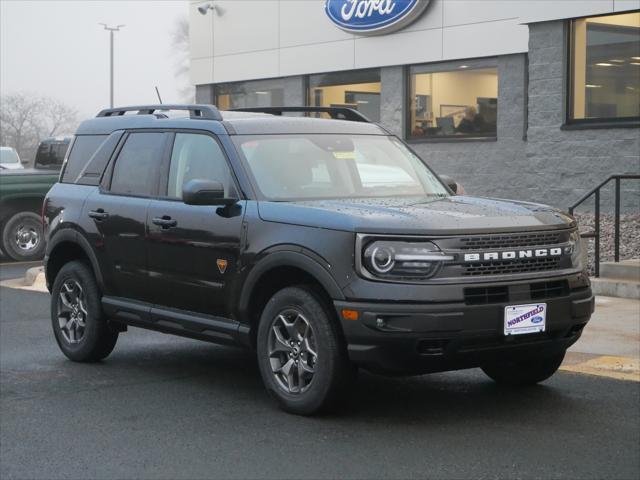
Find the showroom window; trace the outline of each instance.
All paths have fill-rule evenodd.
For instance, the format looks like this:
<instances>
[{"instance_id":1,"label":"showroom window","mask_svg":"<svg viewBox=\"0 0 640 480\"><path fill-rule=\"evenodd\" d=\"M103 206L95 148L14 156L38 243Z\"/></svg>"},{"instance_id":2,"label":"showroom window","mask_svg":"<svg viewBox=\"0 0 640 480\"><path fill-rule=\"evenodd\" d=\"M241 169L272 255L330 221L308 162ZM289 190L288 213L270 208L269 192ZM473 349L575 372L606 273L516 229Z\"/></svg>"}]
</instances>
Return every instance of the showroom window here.
<instances>
[{"instance_id":1,"label":"showroom window","mask_svg":"<svg viewBox=\"0 0 640 480\"><path fill-rule=\"evenodd\" d=\"M342 72L313 75L309 76L308 102L310 106L335 107L347 107L356 109L372 121L380 122L380 96L381 86L379 69L366 70Z\"/></svg>"},{"instance_id":2,"label":"showroom window","mask_svg":"<svg viewBox=\"0 0 640 480\"><path fill-rule=\"evenodd\" d=\"M629 13L578 19L571 22L570 78L568 118L569 123L589 123L607 121L617 122L632 120L640 120L640 12Z\"/></svg>"},{"instance_id":3,"label":"showroom window","mask_svg":"<svg viewBox=\"0 0 640 480\"><path fill-rule=\"evenodd\" d=\"M270 79L268 80L262 80L221 84L215 85L215 103L219 109L226 110L236 108L259 107L280 106L284 105L284 83L282 79Z\"/></svg>"},{"instance_id":4,"label":"showroom window","mask_svg":"<svg viewBox=\"0 0 640 480\"><path fill-rule=\"evenodd\" d=\"M497 114L498 74L496 65L466 62L453 68L449 67L444 71L437 65L414 66L410 68L409 81L410 100L407 138L415 140L462 139L481 137L496 137Z\"/></svg>"}]
</instances>

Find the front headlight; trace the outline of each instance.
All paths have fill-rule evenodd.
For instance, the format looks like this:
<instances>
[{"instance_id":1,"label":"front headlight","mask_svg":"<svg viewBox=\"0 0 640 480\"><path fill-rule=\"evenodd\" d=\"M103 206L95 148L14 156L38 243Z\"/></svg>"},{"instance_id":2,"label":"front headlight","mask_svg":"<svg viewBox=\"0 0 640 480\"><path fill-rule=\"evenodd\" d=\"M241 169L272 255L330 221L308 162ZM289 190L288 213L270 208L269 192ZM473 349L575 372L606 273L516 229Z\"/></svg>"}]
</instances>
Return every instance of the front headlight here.
<instances>
[{"instance_id":1,"label":"front headlight","mask_svg":"<svg viewBox=\"0 0 640 480\"><path fill-rule=\"evenodd\" d=\"M436 245L430 242L384 241L374 241L366 246L362 254L363 265L367 272L376 277L402 279L400 278L423 279L433 276L438 270L444 261L453 260L453 256L444 254Z\"/></svg>"}]
</instances>

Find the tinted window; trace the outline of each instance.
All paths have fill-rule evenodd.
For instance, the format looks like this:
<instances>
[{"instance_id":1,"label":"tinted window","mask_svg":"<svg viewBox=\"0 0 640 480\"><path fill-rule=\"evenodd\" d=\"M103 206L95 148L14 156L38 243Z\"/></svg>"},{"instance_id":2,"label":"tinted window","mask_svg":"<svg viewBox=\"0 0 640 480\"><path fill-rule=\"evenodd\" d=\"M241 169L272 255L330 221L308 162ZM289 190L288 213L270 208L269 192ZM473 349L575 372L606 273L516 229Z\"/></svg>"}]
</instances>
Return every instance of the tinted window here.
<instances>
[{"instance_id":1,"label":"tinted window","mask_svg":"<svg viewBox=\"0 0 640 480\"><path fill-rule=\"evenodd\" d=\"M110 190L115 193L143 196L151 195L154 190L154 180L161 162L165 137L165 133L134 133L129 135L116 161Z\"/></svg>"},{"instance_id":2,"label":"tinted window","mask_svg":"<svg viewBox=\"0 0 640 480\"><path fill-rule=\"evenodd\" d=\"M106 138L106 135L85 135L81 136L77 136L74 142L65 167L61 181L64 183L74 183L77 179L80 173L96 151Z\"/></svg>"},{"instance_id":3,"label":"tinted window","mask_svg":"<svg viewBox=\"0 0 640 480\"><path fill-rule=\"evenodd\" d=\"M410 78L410 118L408 138L418 139L448 137L452 139L456 138L489 136L494 138L497 134L497 121L498 73L497 68L469 68L469 65L460 65L456 71L423 72L424 67L412 67Z\"/></svg>"},{"instance_id":4,"label":"tinted window","mask_svg":"<svg viewBox=\"0 0 640 480\"><path fill-rule=\"evenodd\" d=\"M167 193L172 198L182 198L182 186L191 179L201 179L221 182L225 187L225 193L228 197L231 175L224 154L217 142L211 137L207 135L191 134L182 134L178 133L175 137L172 153Z\"/></svg>"},{"instance_id":5,"label":"tinted window","mask_svg":"<svg viewBox=\"0 0 640 480\"><path fill-rule=\"evenodd\" d=\"M640 119L640 12L579 19L572 22L572 61L570 90L571 95L569 120L582 121L610 119Z\"/></svg>"},{"instance_id":6,"label":"tinted window","mask_svg":"<svg viewBox=\"0 0 640 480\"><path fill-rule=\"evenodd\" d=\"M39 148L36 157L35 164L35 168L42 169L54 169L56 170L60 168L63 162L69 143L70 142L57 142L55 143L42 143Z\"/></svg>"}]
</instances>

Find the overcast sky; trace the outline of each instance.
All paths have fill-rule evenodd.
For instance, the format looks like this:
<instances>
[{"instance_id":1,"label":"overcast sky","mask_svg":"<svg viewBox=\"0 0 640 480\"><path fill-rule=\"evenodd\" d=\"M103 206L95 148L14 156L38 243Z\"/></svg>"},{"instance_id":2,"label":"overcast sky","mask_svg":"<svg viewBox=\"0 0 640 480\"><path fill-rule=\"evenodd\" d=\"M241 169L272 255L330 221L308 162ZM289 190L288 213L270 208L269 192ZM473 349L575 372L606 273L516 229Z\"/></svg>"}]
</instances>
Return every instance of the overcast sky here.
<instances>
[{"instance_id":1,"label":"overcast sky","mask_svg":"<svg viewBox=\"0 0 640 480\"><path fill-rule=\"evenodd\" d=\"M181 101L179 90L188 83L188 78L177 79L174 74L177 58L171 48L171 34L178 17L187 16L188 8L186 1L148 0L135 1L115 0L108 1L88 0L64 1L0 0L0 93L4 94L22 91L54 97L76 108L80 113L80 117L92 116L101 109L109 106L109 33L97 23L126 24L124 28L115 34L115 105L157 103L154 85L159 87L164 103Z\"/></svg>"}]
</instances>

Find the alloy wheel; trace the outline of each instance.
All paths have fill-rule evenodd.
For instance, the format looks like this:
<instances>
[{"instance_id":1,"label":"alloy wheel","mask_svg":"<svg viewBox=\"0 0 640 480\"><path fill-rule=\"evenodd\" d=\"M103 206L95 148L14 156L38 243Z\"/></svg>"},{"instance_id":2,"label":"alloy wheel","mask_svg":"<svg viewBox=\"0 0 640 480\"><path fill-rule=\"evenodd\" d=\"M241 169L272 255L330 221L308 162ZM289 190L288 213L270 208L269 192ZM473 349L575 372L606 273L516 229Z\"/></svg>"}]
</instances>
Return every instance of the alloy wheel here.
<instances>
[{"instance_id":1,"label":"alloy wheel","mask_svg":"<svg viewBox=\"0 0 640 480\"><path fill-rule=\"evenodd\" d=\"M74 280L68 280L62 284L58 298L58 320L61 333L68 344L76 344L80 342L84 336L86 328L86 322L88 314L86 306L84 291L79 283Z\"/></svg>"},{"instance_id":2,"label":"alloy wheel","mask_svg":"<svg viewBox=\"0 0 640 480\"><path fill-rule=\"evenodd\" d=\"M273 375L280 388L289 393L294 394L304 393L310 386L313 380L316 369L318 358L316 342L313 329L307 318L299 311L295 309L288 309L283 311L274 319L269 333L268 342L269 359Z\"/></svg>"}]
</instances>

